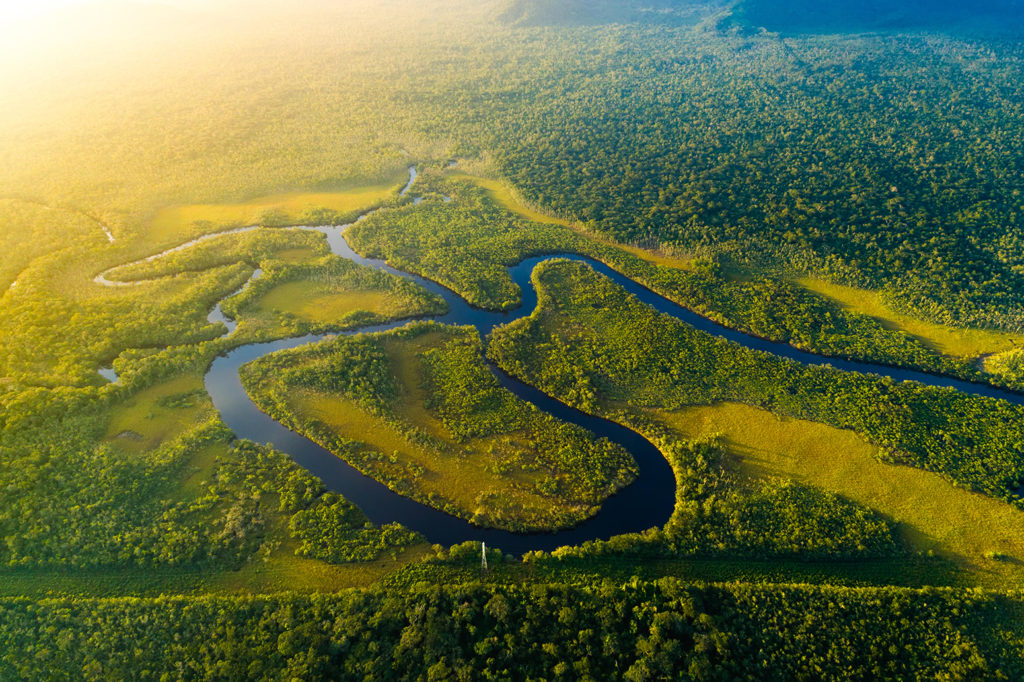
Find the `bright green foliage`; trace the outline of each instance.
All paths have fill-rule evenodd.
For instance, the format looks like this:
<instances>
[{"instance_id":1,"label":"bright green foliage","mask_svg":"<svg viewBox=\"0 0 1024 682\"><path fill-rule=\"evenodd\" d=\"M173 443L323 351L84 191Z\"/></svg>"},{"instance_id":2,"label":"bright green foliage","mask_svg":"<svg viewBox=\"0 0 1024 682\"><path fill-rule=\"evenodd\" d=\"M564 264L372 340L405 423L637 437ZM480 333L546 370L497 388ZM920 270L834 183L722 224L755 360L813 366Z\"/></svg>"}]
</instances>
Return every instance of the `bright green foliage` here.
<instances>
[{"instance_id":1,"label":"bright green foliage","mask_svg":"<svg viewBox=\"0 0 1024 682\"><path fill-rule=\"evenodd\" d=\"M1024 349L1015 349L986 358L984 362L985 370L1000 377L1001 380L1012 386L1020 387L1024 385Z\"/></svg>"},{"instance_id":2,"label":"bright green foliage","mask_svg":"<svg viewBox=\"0 0 1024 682\"><path fill-rule=\"evenodd\" d=\"M577 547L562 547L549 554L538 552L531 553L529 560L545 559L592 558L613 555L644 558L701 556L816 559L841 559L895 556L902 553L891 524L870 510L835 495L785 479L749 481L730 473L721 466L722 452L717 445L709 443L686 444L671 438L655 438L656 443L672 465L676 475L676 502L673 515L665 526L640 533L619 535L606 541L588 541ZM646 431L656 433L660 429L654 424L646 424Z\"/></svg>"},{"instance_id":3,"label":"bright green foliage","mask_svg":"<svg viewBox=\"0 0 1024 682\"><path fill-rule=\"evenodd\" d=\"M478 335L463 329L442 346L427 350L421 355L426 377L426 387L430 395L428 406L436 411L449 431L459 440L518 433L529 443L537 459L535 463L552 473L551 485L562 499L601 500L607 493L610 481L619 486L629 479L635 467L627 453L605 440L595 440L591 434L576 426L562 422L532 407L502 388L490 369L482 362L483 348Z\"/></svg>"},{"instance_id":4,"label":"bright green foliage","mask_svg":"<svg viewBox=\"0 0 1024 682\"><path fill-rule=\"evenodd\" d=\"M436 175L425 175L416 191L428 193L429 199L418 205L411 205L374 215L350 228L347 236L354 249L369 256L383 258L396 267L429 276L458 292L472 304L480 307L503 310L517 307L521 295L501 266L512 265L525 257L559 249L583 241L564 228L521 220L486 199L484 190L467 183L444 181ZM441 198L443 192L459 194L456 201L444 202Z\"/></svg>"},{"instance_id":5,"label":"bright green foliage","mask_svg":"<svg viewBox=\"0 0 1024 682\"><path fill-rule=\"evenodd\" d=\"M304 556L334 563L357 561L373 561L382 551L389 550L395 553L421 540L420 536L407 530L398 524L388 524L379 528L368 522L358 508L337 494L325 493L313 504L293 515L289 523L290 531L301 543L298 553Z\"/></svg>"},{"instance_id":6,"label":"bright green foliage","mask_svg":"<svg viewBox=\"0 0 1024 682\"><path fill-rule=\"evenodd\" d=\"M1018 679L1021 674L1021 604L1019 598L964 591L743 585L687 586L668 578L655 582L508 585L496 584L417 585L411 589L310 595L88 600L0 600L0 677L16 679L227 679L470 679L493 680L559 679L830 680L863 679Z\"/></svg>"},{"instance_id":7,"label":"bright green foliage","mask_svg":"<svg viewBox=\"0 0 1024 682\"><path fill-rule=\"evenodd\" d=\"M258 366L246 367L246 377L262 375L265 379L272 372L284 370L280 375L280 383L287 387L304 386L317 390L338 392L348 396L367 409L379 414L386 412L398 395L398 389L391 372L391 366L385 353L371 338L357 336L353 338L343 337L327 347L320 345L302 349L288 358L293 363L260 360ZM295 355L308 359L313 358L315 362L297 365Z\"/></svg>"},{"instance_id":8,"label":"bright green foliage","mask_svg":"<svg viewBox=\"0 0 1024 682\"><path fill-rule=\"evenodd\" d=\"M218 334L205 318L218 299L241 286L252 271L245 266L236 265L193 274L189 273L135 287L104 288L92 283L82 284L88 295L70 298L62 281L53 281L53 272L84 274L80 256L59 253L37 259L21 277L17 288L6 295L0 308L0 326L4 331L4 342L0 348L0 376L9 377L10 388L17 389L27 386L91 386L100 382L95 368L107 364L127 348L161 348L174 345L197 344Z\"/></svg>"},{"instance_id":9,"label":"bright green foliage","mask_svg":"<svg viewBox=\"0 0 1024 682\"><path fill-rule=\"evenodd\" d=\"M565 396L584 409L596 409L597 399L668 409L726 401L742 402L792 416L855 430L880 447L893 461L936 471L954 482L1012 502L1024 463L1024 408L1002 401L917 384L799 364L713 338L641 304L618 287L583 265L565 262L550 263L534 273L542 295L540 312L495 332L488 352L503 368L554 395Z\"/></svg>"}]
</instances>

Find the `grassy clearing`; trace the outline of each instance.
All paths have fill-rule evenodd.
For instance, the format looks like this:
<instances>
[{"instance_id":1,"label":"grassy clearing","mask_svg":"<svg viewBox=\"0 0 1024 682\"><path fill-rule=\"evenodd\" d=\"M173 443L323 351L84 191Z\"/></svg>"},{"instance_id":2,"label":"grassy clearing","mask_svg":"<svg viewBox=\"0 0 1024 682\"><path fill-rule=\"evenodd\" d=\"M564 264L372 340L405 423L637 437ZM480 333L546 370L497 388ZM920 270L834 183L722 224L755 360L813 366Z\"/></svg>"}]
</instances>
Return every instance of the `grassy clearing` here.
<instances>
[{"instance_id":1,"label":"grassy clearing","mask_svg":"<svg viewBox=\"0 0 1024 682\"><path fill-rule=\"evenodd\" d=\"M632 480L635 466L625 451L578 428L541 414L501 387L484 363L481 342L474 329L415 323L389 333L340 338L294 351L276 353L244 367L242 381L259 406L284 424L311 437L365 473L402 494L483 526L525 531L567 528L594 514L606 497Z\"/></svg>"},{"instance_id":2,"label":"grassy clearing","mask_svg":"<svg viewBox=\"0 0 1024 682\"><path fill-rule=\"evenodd\" d=\"M268 555L256 556L238 571L213 571L184 568L162 569L110 569L59 571L0 570L0 597L81 596L85 597L156 596L166 594L188 595L234 593L319 592L369 586L388 575L433 554L428 544L411 547L397 557L384 556L372 562L334 565L295 556L283 545Z\"/></svg>"},{"instance_id":3,"label":"grassy clearing","mask_svg":"<svg viewBox=\"0 0 1024 682\"><path fill-rule=\"evenodd\" d=\"M342 191L317 193L297 192L265 196L234 204L203 204L168 207L160 210L152 219L148 235L155 243L171 242L232 226L263 224L282 224L307 222L307 218L317 211L324 210L343 215L366 210L395 195L403 183L399 176L389 182Z\"/></svg>"},{"instance_id":4,"label":"grassy clearing","mask_svg":"<svg viewBox=\"0 0 1024 682\"><path fill-rule=\"evenodd\" d=\"M1010 350L1024 343L1023 335L984 329L958 329L922 320L895 311L885 303L879 292L825 282L816 278L804 277L796 280L798 284L813 292L836 301L846 309L872 317L888 329L906 332L918 338L931 348L947 355L967 358Z\"/></svg>"},{"instance_id":5,"label":"grassy clearing","mask_svg":"<svg viewBox=\"0 0 1024 682\"><path fill-rule=\"evenodd\" d=\"M494 463L504 455L514 457L517 450L529 446L515 437L486 437L457 442L438 417L426 407L430 397L424 389L423 369L417 355L443 343L441 334L428 334L412 340L391 340L383 344L398 386L398 398L395 402L396 421L372 414L347 397L333 393L306 391L297 395L293 404L300 421L317 420L327 425L333 432L361 443L367 448L393 458L402 469L423 472L411 480L412 488L421 496L434 494L449 502L466 517L515 516L519 513L540 514L557 501L536 493L533 488L541 478L541 473L515 468L497 474ZM432 441L412 440L407 437L408 424L428 435ZM499 511L488 507L495 502L506 509Z\"/></svg>"},{"instance_id":6,"label":"grassy clearing","mask_svg":"<svg viewBox=\"0 0 1024 682\"><path fill-rule=\"evenodd\" d=\"M286 263L301 263L315 258L320 255L312 249L306 248L294 248L279 251L275 254L275 258Z\"/></svg>"},{"instance_id":7,"label":"grassy clearing","mask_svg":"<svg viewBox=\"0 0 1024 682\"><path fill-rule=\"evenodd\" d=\"M936 474L908 467L888 465L876 459L876 449L852 432L801 420L780 418L766 411L737 403L722 403L707 407L692 407L673 412L658 411L655 416L685 438L698 439L718 434L731 457L730 465L751 476L784 476L843 496L873 509L898 523L903 537L917 549L950 558L984 584L1003 587L1024 581L1024 512L989 497L956 488ZM993 551L1003 556L999 561L985 556Z\"/></svg>"},{"instance_id":8,"label":"grassy clearing","mask_svg":"<svg viewBox=\"0 0 1024 682\"><path fill-rule=\"evenodd\" d=\"M237 571L225 571L211 576L205 588L211 592L264 593L287 591L316 592L368 586L394 571L433 555L432 547L425 542L412 546L397 554L383 553L374 561L333 564L296 555L300 543L288 532L286 519L280 516L268 517L267 536L274 538Z\"/></svg>"},{"instance_id":9,"label":"grassy clearing","mask_svg":"<svg viewBox=\"0 0 1024 682\"><path fill-rule=\"evenodd\" d=\"M110 421L104 440L123 450L139 453L148 451L194 427L201 417L209 413L212 406L205 392L201 375L188 374L141 391L123 403L112 408Z\"/></svg>"},{"instance_id":10,"label":"grassy clearing","mask_svg":"<svg viewBox=\"0 0 1024 682\"><path fill-rule=\"evenodd\" d=\"M266 293L254 307L257 313L286 313L309 322L326 324L338 321L345 316L358 311L372 312L381 315L389 315L399 312L399 302L391 292L378 290L355 290L338 293L336 288L323 283L305 280L283 283Z\"/></svg>"},{"instance_id":11,"label":"grassy clearing","mask_svg":"<svg viewBox=\"0 0 1024 682\"><path fill-rule=\"evenodd\" d=\"M450 173L448 177L458 180L470 182L484 189L492 201L509 211L533 222L562 226L583 234L589 238L607 245L616 247L655 265L679 269L690 269L693 263L688 259L627 245L601 238L585 230L579 224L540 211L525 204L518 196L514 189L505 183L489 178L462 173Z\"/></svg>"}]
</instances>

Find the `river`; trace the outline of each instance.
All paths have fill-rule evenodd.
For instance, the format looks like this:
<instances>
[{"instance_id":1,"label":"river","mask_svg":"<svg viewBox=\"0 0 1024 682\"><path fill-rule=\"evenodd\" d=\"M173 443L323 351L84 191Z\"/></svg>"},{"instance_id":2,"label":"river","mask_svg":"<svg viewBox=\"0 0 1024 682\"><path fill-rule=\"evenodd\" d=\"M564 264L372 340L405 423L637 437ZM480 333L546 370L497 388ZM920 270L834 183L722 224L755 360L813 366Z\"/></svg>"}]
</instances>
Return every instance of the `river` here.
<instances>
[{"instance_id":1,"label":"river","mask_svg":"<svg viewBox=\"0 0 1024 682\"><path fill-rule=\"evenodd\" d=\"M552 533L525 534L481 528L400 495L363 474L312 441L284 427L258 409L242 387L238 372L241 366L267 354L320 341L329 335L309 335L301 337L242 346L214 360L205 377L205 385L225 423L240 437L273 445L323 481L327 488L351 500L376 524L397 522L424 535L431 542L447 546L469 540L483 541L517 555L530 550L547 550L664 525L674 508L675 486L674 473L660 452L644 437L620 425L576 410L490 366L500 383L517 396L561 420L573 423L623 446L635 459L639 472L637 480L606 501L596 516L570 529ZM511 278L522 289L522 304L514 311L494 312L474 308L454 292L425 278L392 268L382 261L361 256L350 248L343 234L351 224L335 227L295 227L324 234L333 254L413 281L446 300L448 313L428 318L443 324L473 325L484 338L496 327L529 315L537 305L537 294L529 276L540 262L556 257L582 262L608 277L643 302L702 331L746 347L811 365L829 365L841 370L866 373L955 389L967 393L1024 404L1024 396L1010 391L916 371L821 356L725 327L661 296L599 262L577 254L565 253L531 257L508 269ZM403 326L408 320L350 330L339 335L380 332ZM210 322L222 322L232 334L235 325L218 306L209 315ZM152 259L219 235L208 235L148 258ZM405 197L414 184L416 171L410 168L410 180L400 194ZM112 287L133 284L108 281L102 274L95 281Z\"/></svg>"}]
</instances>

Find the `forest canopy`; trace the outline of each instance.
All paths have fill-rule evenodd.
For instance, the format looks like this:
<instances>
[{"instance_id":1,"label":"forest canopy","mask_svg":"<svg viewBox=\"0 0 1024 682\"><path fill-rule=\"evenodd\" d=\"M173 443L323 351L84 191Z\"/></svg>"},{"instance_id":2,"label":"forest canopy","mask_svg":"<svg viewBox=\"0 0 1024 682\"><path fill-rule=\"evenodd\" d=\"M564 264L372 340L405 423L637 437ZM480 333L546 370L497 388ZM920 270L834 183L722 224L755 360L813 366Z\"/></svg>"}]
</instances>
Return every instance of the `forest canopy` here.
<instances>
[{"instance_id":1,"label":"forest canopy","mask_svg":"<svg viewBox=\"0 0 1024 682\"><path fill-rule=\"evenodd\" d=\"M1024 386L1024 61L1021 0L862 0L351 0L118 2L80 3L0 28L0 623L1 679L1021 679L1024 675L1024 542L1024 408L1009 401L788 360L711 336L655 311L582 262L543 262L533 273L539 309L506 268L555 253L583 257L728 328L818 354L1020 389ZM347 462L378 481L383 500L428 504L456 531L539 543L538 531L566 530L574 545L516 556L476 542L432 546L429 530L394 524L351 489L313 475L288 456L300 432L325 446L322 472ZM667 524L606 537L593 528L623 509L621 492L641 471L630 436L646 442L663 471ZM510 323L490 333L420 319L449 311ZM231 417L240 405L264 421L252 432ZM562 401L559 420L539 407Z\"/></svg>"}]
</instances>

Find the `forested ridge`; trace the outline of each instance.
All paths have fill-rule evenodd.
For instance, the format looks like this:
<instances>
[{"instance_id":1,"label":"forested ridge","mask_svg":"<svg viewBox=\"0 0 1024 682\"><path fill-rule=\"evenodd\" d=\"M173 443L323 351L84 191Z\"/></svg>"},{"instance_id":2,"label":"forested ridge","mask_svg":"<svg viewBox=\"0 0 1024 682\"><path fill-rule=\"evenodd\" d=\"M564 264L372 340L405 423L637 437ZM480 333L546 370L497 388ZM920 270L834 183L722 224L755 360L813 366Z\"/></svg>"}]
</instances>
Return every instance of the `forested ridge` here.
<instances>
[{"instance_id":1,"label":"forested ridge","mask_svg":"<svg viewBox=\"0 0 1024 682\"><path fill-rule=\"evenodd\" d=\"M784 0L744 0L735 4L729 18L730 24L750 29L764 29L786 33L827 33L878 30L888 31L927 28L953 30L966 28L984 31L1013 32L1024 13L1024 6L1017 0L983 0L969 6L947 0L907 0L897 3L874 0L851 2L843 0L825 3Z\"/></svg>"}]
</instances>

